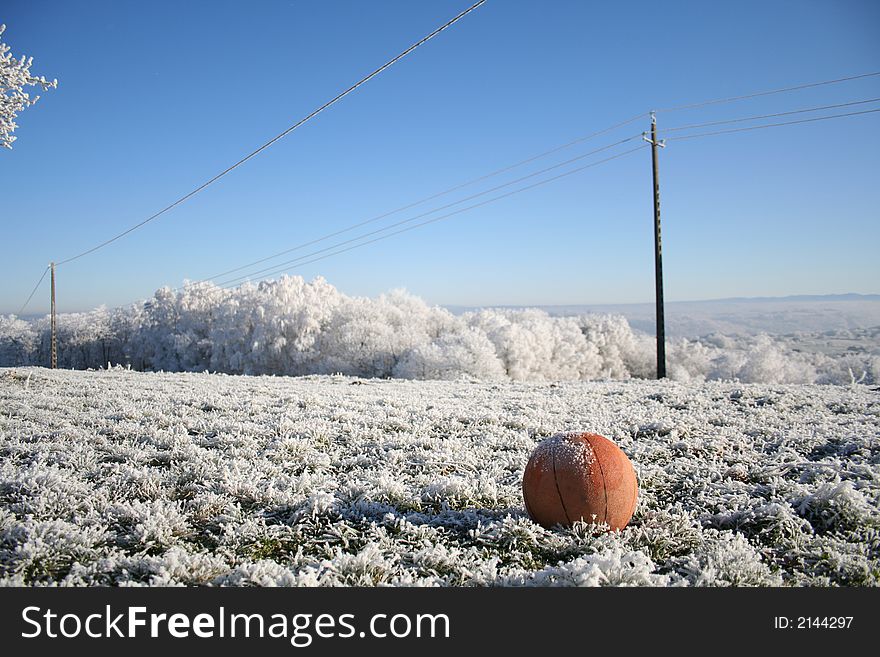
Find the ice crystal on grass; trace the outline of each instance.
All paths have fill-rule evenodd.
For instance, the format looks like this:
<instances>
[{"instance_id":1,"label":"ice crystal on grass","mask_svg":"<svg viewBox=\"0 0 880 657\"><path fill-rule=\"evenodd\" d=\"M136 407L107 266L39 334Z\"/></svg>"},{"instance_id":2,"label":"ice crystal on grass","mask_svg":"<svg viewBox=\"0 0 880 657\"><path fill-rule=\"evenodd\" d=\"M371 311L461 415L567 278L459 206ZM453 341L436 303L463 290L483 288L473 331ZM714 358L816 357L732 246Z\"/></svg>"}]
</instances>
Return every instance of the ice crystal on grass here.
<instances>
[{"instance_id":1,"label":"ice crystal on grass","mask_svg":"<svg viewBox=\"0 0 880 657\"><path fill-rule=\"evenodd\" d=\"M851 482L846 481L824 483L810 494L793 500L793 504L799 514L808 520L818 529L822 531L836 530L841 531L857 529L864 527L880 528L880 514L877 509L877 500L872 504L867 501L862 493L854 488Z\"/></svg>"},{"instance_id":2,"label":"ice crystal on grass","mask_svg":"<svg viewBox=\"0 0 880 657\"><path fill-rule=\"evenodd\" d=\"M675 570L696 586L780 586L784 581L780 574L771 570L754 546L741 534L719 533L709 530L706 534L700 550L687 556L673 560L676 565Z\"/></svg>"},{"instance_id":3,"label":"ice crystal on grass","mask_svg":"<svg viewBox=\"0 0 880 657\"><path fill-rule=\"evenodd\" d=\"M544 568L523 579L511 577L508 584L521 584L535 586L667 586L676 582L674 577L656 573L656 565L643 551L626 551L617 547L605 552L580 557L570 562Z\"/></svg>"}]
</instances>

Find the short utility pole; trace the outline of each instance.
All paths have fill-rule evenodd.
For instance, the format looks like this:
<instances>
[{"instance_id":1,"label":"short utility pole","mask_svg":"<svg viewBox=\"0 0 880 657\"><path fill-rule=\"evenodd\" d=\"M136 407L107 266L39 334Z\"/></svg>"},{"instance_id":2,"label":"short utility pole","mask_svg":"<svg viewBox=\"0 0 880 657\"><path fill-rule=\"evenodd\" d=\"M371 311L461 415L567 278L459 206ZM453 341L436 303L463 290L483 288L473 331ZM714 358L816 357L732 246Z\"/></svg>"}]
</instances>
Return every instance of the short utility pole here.
<instances>
[{"instance_id":1,"label":"short utility pole","mask_svg":"<svg viewBox=\"0 0 880 657\"><path fill-rule=\"evenodd\" d=\"M55 276L55 262L50 262L51 274L51 348L51 369L57 369L57 332L56 309Z\"/></svg>"},{"instance_id":2,"label":"short utility pole","mask_svg":"<svg viewBox=\"0 0 880 657\"><path fill-rule=\"evenodd\" d=\"M655 113L651 111L651 123L650 138L643 132L643 140L651 144L652 158L654 213L655 276L656 327L657 379L666 378L665 335L665 325L662 268L662 251L660 213L660 202L658 168L658 147L665 148L665 140L656 141L656 118Z\"/></svg>"}]
</instances>

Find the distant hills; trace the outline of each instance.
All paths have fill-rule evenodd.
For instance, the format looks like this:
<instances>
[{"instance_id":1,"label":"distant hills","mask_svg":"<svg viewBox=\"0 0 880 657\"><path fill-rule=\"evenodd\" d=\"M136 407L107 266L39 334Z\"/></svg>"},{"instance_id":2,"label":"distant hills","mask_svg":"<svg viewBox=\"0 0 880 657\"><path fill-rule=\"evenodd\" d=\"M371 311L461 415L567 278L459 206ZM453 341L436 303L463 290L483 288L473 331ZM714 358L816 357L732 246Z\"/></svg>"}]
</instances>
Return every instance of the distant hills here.
<instances>
[{"instance_id":1,"label":"distant hills","mask_svg":"<svg viewBox=\"0 0 880 657\"><path fill-rule=\"evenodd\" d=\"M776 297L736 297L698 301L682 302L685 303L708 303L731 302L763 302L767 301L771 302L806 301L880 301L880 294L868 294L846 293L844 294L810 295L792 295Z\"/></svg>"},{"instance_id":2,"label":"distant hills","mask_svg":"<svg viewBox=\"0 0 880 657\"><path fill-rule=\"evenodd\" d=\"M773 302L821 302L852 301L867 301L871 302L880 301L880 294L843 293L843 294L773 296L761 297L730 297L713 299L678 301L667 301L665 306L686 304L758 303ZM537 307L549 312L553 309L587 309L625 307L654 306L654 301L649 302L634 303L578 304L565 304L532 306L514 305L474 306L450 305L444 306L452 312L457 313L472 311L482 308L502 308L519 309L527 307Z\"/></svg>"},{"instance_id":3,"label":"distant hills","mask_svg":"<svg viewBox=\"0 0 880 657\"><path fill-rule=\"evenodd\" d=\"M697 337L712 333L737 334L818 332L875 327L880 325L880 294L847 293L823 295L795 295L779 297L742 297L695 301L673 301L665 303L666 331L670 337ZM551 315L562 316L590 313L619 314L625 317L633 328L652 334L656 331L654 302L629 304L550 305L538 307ZM450 311L457 314L478 309L459 306L446 306ZM521 308L524 306L494 306L498 308Z\"/></svg>"}]
</instances>

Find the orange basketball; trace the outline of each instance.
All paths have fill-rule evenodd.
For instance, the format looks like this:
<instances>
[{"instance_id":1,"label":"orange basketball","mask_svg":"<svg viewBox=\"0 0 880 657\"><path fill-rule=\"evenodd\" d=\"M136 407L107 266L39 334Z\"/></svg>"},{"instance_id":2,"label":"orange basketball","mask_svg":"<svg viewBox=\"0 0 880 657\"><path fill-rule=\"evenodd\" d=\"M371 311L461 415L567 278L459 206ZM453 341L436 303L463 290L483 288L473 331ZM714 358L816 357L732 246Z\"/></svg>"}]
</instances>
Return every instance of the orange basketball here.
<instances>
[{"instance_id":1,"label":"orange basketball","mask_svg":"<svg viewBox=\"0 0 880 657\"><path fill-rule=\"evenodd\" d=\"M625 528L635 511L638 495L638 484L634 469L626 454L614 443L601 435L589 433L570 433L556 435L541 442L532 453L525 470L523 480L523 496L527 512L534 521L545 527L557 525L569 526L579 520L591 523L606 523L614 530Z\"/></svg>"}]
</instances>

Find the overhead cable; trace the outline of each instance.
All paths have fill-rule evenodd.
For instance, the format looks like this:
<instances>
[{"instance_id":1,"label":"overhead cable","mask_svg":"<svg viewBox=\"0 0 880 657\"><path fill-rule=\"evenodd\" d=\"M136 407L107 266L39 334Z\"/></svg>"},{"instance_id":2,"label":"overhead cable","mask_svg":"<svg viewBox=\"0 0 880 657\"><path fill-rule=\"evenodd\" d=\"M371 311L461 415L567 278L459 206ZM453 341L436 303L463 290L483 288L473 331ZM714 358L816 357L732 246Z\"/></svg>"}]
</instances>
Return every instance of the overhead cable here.
<instances>
[{"instance_id":1,"label":"overhead cable","mask_svg":"<svg viewBox=\"0 0 880 657\"><path fill-rule=\"evenodd\" d=\"M313 258L295 263L299 266L305 265L365 246L420 227L443 220L462 213L535 188L613 160L621 158L648 147L646 143L634 148L597 161L581 166L546 179L454 211L401 229L388 234L379 236L364 242ZM268 273L263 278L283 272L290 268L287 264ZM236 287L241 283L233 283L220 286L224 289ZM311 257L307 255L297 260Z\"/></svg>"},{"instance_id":2,"label":"overhead cable","mask_svg":"<svg viewBox=\"0 0 880 657\"><path fill-rule=\"evenodd\" d=\"M642 132L618 141L532 173L466 197L434 209L369 232L312 253L319 253L367 237L416 220L435 213L488 194L535 177L620 145L641 138ZM300 258L295 259L274 265L245 275L239 276L226 282L240 281L270 270L278 266L290 263Z\"/></svg>"},{"instance_id":3,"label":"overhead cable","mask_svg":"<svg viewBox=\"0 0 880 657\"><path fill-rule=\"evenodd\" d=\"M24 304L22 305L17 314L19 317L30 302L46 275L51 268L47 266L43 271L42 275L34 287Z\"/></svg>"},{"instance_id":4,"label":"overhead cable","mask_svg":"<svg viewBox=\"0 0 880 657\"><path fill-rule=\"evenodd\" d=\"M690 139L724 134L741 132L774 127L784 126L854 116L880 112L880 109L874 109L855 112L847 113L783 122L716 131L669 137L665 141L673 141Z\"/></svg>"},{"instance_id":5,"label":"overhead cable","mask_svg":"<svg viewBox=\"0 0 880 657\"><path fill-rule=\"evenodd\" d=\"M871 103L880 102L880 97L875 98L831 105L828 105L768 114L750 116L732 119L693 124L668 128L662 128L657 131L660 133L665 133L712 126L743 122L790 115L812 112Z\"/></svg>"},{"instance_id":6,"label":"overhead cable","mask_svg":"<svg viewBox=\"0 0 880 657\"><path fill-rule=\"evenodd\" d=\"M189 284L194 285L204 281L217 279L310 246L351 231L355 229L381 220L393 215L415 207L522 166L594 138L631 123L641 118L649 116L649 112L645 112L621 122L558 146L462 183L371 218L286 249L243 265L219 273Z\"/></svg>"},{"instance_id":7,"label":"overhead cable","mask_svg":"<svg viewBox=\"0 0 880 657\"><path fill-rule=\"evenodd\" d=\"M691 104L682 105L654 110L657 112L668 112L699 108L710 105L726 103L770 95L789 92L833 84L876 76L880 75L880 71L835 79L809 83L783 88L759 92L738 96L708 100Z\"/></svg>"},{"instance_id":8,"label":"overhead cable","mask_svg":"<svg viewBox=\"0 0 880 657\"><path fill-rule=\"evenodd\" d=\"M62 265L78 259L114 242L152 221L192 197L230 172L255 156L352 92L452 25L484 3L487 0L480 0L468 8L357 82L288 128L201 185L154 214L115 236L95 246L69 258L59 261L56 265Z\"/></svg>"}]
</instances>

